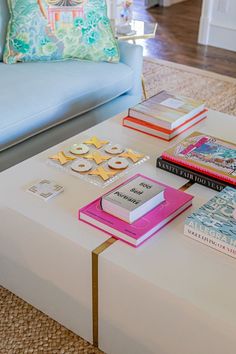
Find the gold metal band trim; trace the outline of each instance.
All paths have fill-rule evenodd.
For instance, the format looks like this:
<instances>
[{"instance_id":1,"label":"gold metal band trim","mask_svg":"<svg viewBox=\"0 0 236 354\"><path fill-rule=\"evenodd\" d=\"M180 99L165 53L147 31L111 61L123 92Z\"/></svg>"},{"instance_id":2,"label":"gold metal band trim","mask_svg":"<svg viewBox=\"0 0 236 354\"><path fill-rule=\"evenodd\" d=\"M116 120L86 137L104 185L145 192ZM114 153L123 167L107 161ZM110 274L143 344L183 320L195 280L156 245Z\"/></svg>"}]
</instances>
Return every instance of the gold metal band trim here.
<instances>
[{"instance_id":1,"label":"gold metal band trim","mask_svg":"<svg viewBox=\"0 0 236 354\"><path fill-rule=\"evenodd\" d=\"M97 348L99 344L98 340L98 336L99 332L98 333L99 311L98 305L99 303L99 298L98 294L99 288L98 289L99 284L98 277L98 263L99 255L103 252L109 247L117 241L115 238L111 237L100 245L95 249L92 252L92 307L93 335L93 345ZM179 188L179 190L184 191L193 185L196 182L190 181Z\"/></svg>"},{"instance_id":2,"label":"gold metal band trim","mask_svg":"<svg viewBox=\"0 0 236 354\"><path fill-rule=\"evenodd\" d=\"M93 345L98 348L98 318L99 314L98 307L98 289L98 259L99 255L109 247L117 240L111 237L108 240L104 242L95 249L92 252L92 313L93 319L92 317L93 325Z\"/></svg>"},{"instance_id":3,"label":"gold metal band trim","mask_svg":"<svg viewBox=\"0 0 236 354\"><path fill-rule=\"evenodd\" d=\"M184 191L191 187L195 182L193 181L189 181L181 187L179 189L180 191Z\"/></svg>"}]
</instances>

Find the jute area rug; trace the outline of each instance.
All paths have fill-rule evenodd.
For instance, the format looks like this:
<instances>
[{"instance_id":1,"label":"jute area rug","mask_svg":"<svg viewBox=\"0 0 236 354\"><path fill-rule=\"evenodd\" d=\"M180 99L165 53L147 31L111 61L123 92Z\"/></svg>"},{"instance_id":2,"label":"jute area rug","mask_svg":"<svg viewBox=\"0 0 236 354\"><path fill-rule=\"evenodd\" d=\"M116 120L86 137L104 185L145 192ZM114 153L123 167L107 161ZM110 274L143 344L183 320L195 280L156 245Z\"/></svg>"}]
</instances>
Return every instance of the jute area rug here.
<instances>
[{"instance_id":1,"label":"jute area rug","mask_svg":"<svg viewBox=\"0 0 236 354\"><path fill-rule=\"evenodd\" d=\"M7 290L0 286L0 354L29 354L27 353L39 354L98 354L103 353L95 348L89 343L82 339L27 303Z\"/></svg>"},{"instance_id":2,"label":"jute area rug","mask_svg":"<svg viewBox=\"0 0 236 354\"><path fill-rule=\"evenodd\" d=\"M102 353L84 340L71 332L5 289L0 286L0 354L24 354L28 353L41 354L65 354L69 353L78 354ZM236 115L236 79L232 79L228 77L156 59L145 58L143 71L148 97L163 89L170 90L174 92L198 99L202 99L206 101L207 107L224 112L229 114Z\"/></svg>"},{"instance_id":3,"label":"jute area rug","mask_svg":"<svg viewBox=\"0 0 236 354\"><path fill-rule=\"evenodd\" d=\"M149 58L145 58L143 72L147 94L148 98L149 97L164 89L175 93L180 94L197 99L204 100L208 108L232 115L236 115L236 79L199 69L162 60Z\"/></svg>"}]
</instances>

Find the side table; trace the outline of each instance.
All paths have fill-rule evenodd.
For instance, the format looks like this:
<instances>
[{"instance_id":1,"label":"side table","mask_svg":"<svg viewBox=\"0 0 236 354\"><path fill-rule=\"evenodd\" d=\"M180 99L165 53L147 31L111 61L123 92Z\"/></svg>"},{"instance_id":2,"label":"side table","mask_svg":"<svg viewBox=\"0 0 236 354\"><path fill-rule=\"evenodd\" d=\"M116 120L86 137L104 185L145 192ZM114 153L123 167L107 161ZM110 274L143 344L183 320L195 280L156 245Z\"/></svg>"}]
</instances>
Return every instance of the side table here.
<instances>
[{"instance_id":1,"label":"side table","mask_svg":"<svg viewBox=\"0 0 236 354\"><path fill-rule=\"evenodd\" d=\"M136 40L140 39L144 39L155 38L156 31L157 29L158 23L153 23L136 20L132 20L130 24L131 26L131 30L130 32L126 34L122 34L118 33L117 26L116 24L115 29L115 34L117 39L120 40L124 40L131 41L135 44L136 44ZM147 95L146 90L145 83L143 75L142 76L142 87L145 100L146 98L147 100Z\"/></svg>"}]
</instances>

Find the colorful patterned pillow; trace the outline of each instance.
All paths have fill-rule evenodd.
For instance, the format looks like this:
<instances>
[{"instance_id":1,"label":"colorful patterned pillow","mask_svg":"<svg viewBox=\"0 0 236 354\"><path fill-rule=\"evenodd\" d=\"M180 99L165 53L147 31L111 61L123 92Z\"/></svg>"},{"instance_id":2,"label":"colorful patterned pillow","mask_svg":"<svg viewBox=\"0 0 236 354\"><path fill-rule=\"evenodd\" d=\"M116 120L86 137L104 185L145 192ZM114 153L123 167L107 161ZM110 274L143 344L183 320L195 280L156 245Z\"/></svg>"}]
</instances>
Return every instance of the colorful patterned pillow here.
<instances>
[{"instance_id":1,"label":"colorful patterned pillow","mask_svg":"<svg viewBox=\"0 0 236 354\"><path fill-rule=\"evenodd\" d=\"M106 0L8 0L9 9L11 14L4 53L4 62L9 64L18 62L60 60L71 59L86 59L84 60L117 62L119 58L118 46L113 34L107 14Z\"/></svg>"}]
</instances>

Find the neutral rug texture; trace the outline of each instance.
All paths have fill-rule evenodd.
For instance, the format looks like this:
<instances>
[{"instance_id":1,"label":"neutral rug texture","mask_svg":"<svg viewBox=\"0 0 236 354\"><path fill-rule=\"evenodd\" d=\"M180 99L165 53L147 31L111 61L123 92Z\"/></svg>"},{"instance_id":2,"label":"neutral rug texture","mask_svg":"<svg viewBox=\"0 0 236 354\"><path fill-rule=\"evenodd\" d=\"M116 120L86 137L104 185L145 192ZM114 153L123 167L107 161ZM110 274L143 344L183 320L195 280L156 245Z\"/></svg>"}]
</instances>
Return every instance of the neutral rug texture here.
<instances>
[{"instance_id":1,"label":"neutral rug texture","mask_svg":"<svg viewBox=\"0 0 236 354\"><path fill-rule=\"evenodd\" d=\"M207 107L212 109L232 115L236 115L236 79L206 71L162 60L149 58L145 58L143 71L146 89L148 97L149 97L164 89L168 90L197 99L204 100Z\"/></svg>"},{"instance_id":2,"label":"neutral rug texture","mask_svg":"<svg viewBox=\"0 0 236 354\"><path fill-rule=\"evenodd\" d=\"M22 300L5 289L0 287L0 354L23 354L30 353L41 354L84 353L102 353L88 343ZM224 112L229 114L236 115L236 79L232 79L228 77L160 60L146 58L144 62L144 76L148 97L163 89L170 90L174 92L198 99L202 99L206 101L207 107Z\"/></svg>"},{"instance_id":3,"label":"neutral rug texture","mask_svg":"<svg viewBox=\"0 0 236 354\"><path fill-rule=\"evenodd\" d=\"M89 343L74 334L47 316L2 287L0 287L0 354L29 354L27 353L39 354L101 354L102 352L95 348Z\"/></svg>"}]
</instances>

